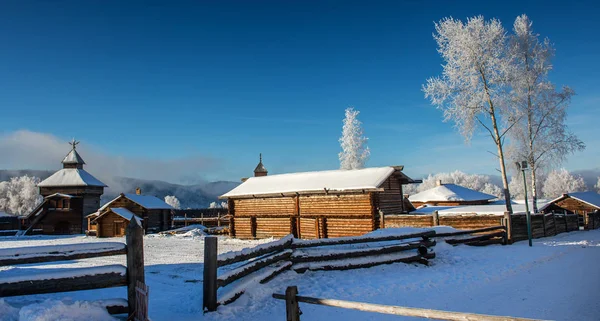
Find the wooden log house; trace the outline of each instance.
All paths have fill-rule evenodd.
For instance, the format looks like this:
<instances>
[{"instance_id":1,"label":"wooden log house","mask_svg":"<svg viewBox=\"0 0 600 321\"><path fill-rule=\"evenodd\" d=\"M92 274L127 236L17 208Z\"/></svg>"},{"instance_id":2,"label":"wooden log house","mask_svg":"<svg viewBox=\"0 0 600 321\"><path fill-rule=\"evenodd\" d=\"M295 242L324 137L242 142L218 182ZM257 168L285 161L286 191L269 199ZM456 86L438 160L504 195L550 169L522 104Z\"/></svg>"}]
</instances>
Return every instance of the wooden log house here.
<instances>
[{"instance_id":1,"label":"wooden log house","mask_svg":"<svg viewBox=\"0 0 600 321\"><path fill-rule=\"evenodd\" d=\"M590 191L586 192L577 192L564 194L546 204L538 210L543 213L553 213L551 212L562 213L577 214L582 215L595 212L600 210L600 194Z\"/></svg>"},{"instance_id":2,"label":"wooden log house","mask_svg":"<svg viewBox=\"0 0 600 321\"><path fill-rule=\"evenodd\" d=\"M230 234L235 237L245 239L273 237L280 237L290 234L300 238L308 239L362 235L379 228L380 214L393 214L406 213L412 208L409 202L403 197L402 185L417 182L402 173L403 165L355 170L336 170L286 174L266 176L256 176L245 180L242 184L220 197L228 200L228 208L230 216ZM262 159L257 169L263 170Z\"/></svg>"},{"instance_id":3,"label":"wooden log house","mask_svg":"<svg viewBox=\"0 0 600 321\"><path fill-rule=\"evenodd\" d=\"M73 140L70 144L72 148L62 161L63 168L38 184L39 192L44 198L43 202L25 217L24 222L28 232L34 229L41 229L44 234L75 234L84 233L86 226L85 216L95 211L100 206L100 198L107 186L83 169L84 161L76 150L77 141Z\"/></svg>"},{"instance_id":4,"label":"wooden log house","mask_svg":"<svg viewBox=\"0 0 600 321\"><path fill-rule=\"evenodd\" d=\"M417 208L423 205L434 206L456 206L479 205L487 205L492 200L498 198L495 196L477 191L455 184L444 184L438 180L435 187L419 193L409 196L410 202Z\"/></svg>"},{"instance_id":5,"label":"wooden log house","mask_svg":"<svg viewBox=\"0 0 600 321\"><path fill-rule=\"evenodd\" d=\"M173 208L162 200L154 196L141 194L141 190L138 187L135 194L121 194L106 204L101 207L98 211L87 216L88 224L87 223L88 234L100 237L116 237L125 235L125 229L132 218L135 218L141 225L146 233L162 231L169 229L172 225L172 212Z\"/></svg>"}]
</instances>

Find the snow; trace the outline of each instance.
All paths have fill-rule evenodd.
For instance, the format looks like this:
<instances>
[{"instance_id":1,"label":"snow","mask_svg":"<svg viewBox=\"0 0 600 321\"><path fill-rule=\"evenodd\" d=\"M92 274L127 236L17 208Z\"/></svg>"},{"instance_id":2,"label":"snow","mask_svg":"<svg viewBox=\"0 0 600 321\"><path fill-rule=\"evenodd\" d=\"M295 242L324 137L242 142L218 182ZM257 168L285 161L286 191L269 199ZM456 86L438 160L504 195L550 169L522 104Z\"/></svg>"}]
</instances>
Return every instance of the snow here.
<instances>
[{"instance_id":1,"label":"snow","mask_svg":"<svg viewBox=\"0 0 600 321\"><path fill-rule=\"evenodd\" d=\"M454 184L443 184L422 192L409 196L409 200L412 202L423 202L446 201L470 201L489 200L497 198L496 196L487 194Z\"/></svg>"},{"instance_id":2,"label":"snow","mask_svg":"<svg viewBox=\"0 0 600 321\"><path fill-rule=\"evenodd\" d=\"M90 253L111 250L119 250L124 248L125 244L117 242L104 242L100 243L86 243L78 244L56 245L45 245L28 247L14 248L6 248L0 249L0 260L2 260L17 256L21 258L40 256L72 254L77 253Z\"/></svg>"},{"instance_id":3,"label":"snow","mask_svg":"<svg viewBox=\"0 0 600 321\"><path fill-rule=\"evenodd\" d=\"M52 300L47 300L41 303L27 305L20 309L20 311L0 320L29 321L55 321L53 320L70 321L89 320L98 321L108 321L117 320L108 314L105 308L100 304L92 302L88 302L74 301L75 302ZM0 311L2 302L0 300Z\"/></svg>"},{"instance_id":4,"label":"snow","mask_svg":"<svg viewBox=\"0 0 600 321\"><path fill-rule=\"evenodd\" d=\"M115 208L110 208L111 211L120 216L130 221L131 221L132 217L135 217L136 221L137 221L138 225L142 226L142 219L127 209L125 208L117 207Z\"/></svg>"},{"instance_id":5,"label":"snow","mask_svg":"<svg viewBox=\"0 0 600 321\"><path fill-rule=\"evenodd\" d=\"M67 194L59 193L56 193L49 195L44 198L48 198L57 197L68 198L73 198L74 196Z\"/></svg>"},{"instance_id":6,"label":"snow","mask_svg":"<svg viewBox=\"0 0 600 321\"><path fill-rule=\"evenodd\" d=\"M336 170L283 174L260 177L252 177L229 192L220 197L223 198L258 195L263 195L300 192L317 192L332 191L373 190L377 189L395 170L393 167L378 167L376 168L370 168L351 170Z\"/></svg>"},{"instance_id":7,"label":"snow","mask_svg":"<svg viewBox=\"0 0 600 321\"><path fill-rule=\"evenodd\" d=\"M233 251L225 253L218 255L218 261L228 260L241 255L249 255L263 250L270 247L280 246L284 244L290 240L294 238L291 234L272 242L266 243L261 244L251 248L240 250L242 251Z\"/></svg>"},{"instance_id":8,"label":"snow","mask_svg":"<svg viewBox=\"0 0 600 321\"><path fill-rule=\"evenodd\" d=\"M302 275L288 270L264 285L255 282L263 272L254 273L219 290L219 301L241 288L246 290L244 295L230 305L219 307L216 312L203 314L201 308L202 296L203 238L144 237L146 281L150 288L150 318L155 321L172 320L247 321L282 319L285 315L285 302L271 298L272 293L284 293L287 286L297 284L300 295L411 307L556 320L597 321L600 310L595 294L600 286L600 270L592 268L600 261L600 230L563 233L553 237L536 239L531 249L525 241L506 246L494 245L485 247L451 246L439 241L434 248L436 258L429 260L430 266L398 263L348 271L308 271ZM0 299L0 321L4 317L3 313L15 315L14 309L8 312L6 304L21 310L28 305L42 303L46 300L94 300L126 296L125 287L5 298L3 304ZM318 321L343 320L414 320L405 318L300 303L303 319ZM63 268L86 267L110 264L124 264L125 256L99 258L14 267L0 267L0 276L19 272L30 275ZM98 242L107 240L81 236L54 236L36 235L23 237L0 237L0 248ZM218 252L222 253L241 250L274 240L258 240L248 241L219 237ZM424 229L390 229L377 230L370 235L383 235L420 232ZM439 232L450 228L436 227ZM122 237L109 240L122 242Z\"/></svg>"},{"instance_id":9,"label":"snow","mask_svg":"<svg viewBox=\"0 0 600 321\"><path fill-rule=\"evenodd\" d=\"M79 268L70 268L58 269L46 272L32 273L17 273L18 270L25 271L29 269L24 269L14 268L15 272L10 275L4 276L0 273L0 283L15 283L27 281L46 280L66 278L71 278L95 275L98 274L117 273L121 275L126 275L126 266L114 264L116 265L108 265Z\"/></svg>"},{"instance_id":10,"label":"snow","mask_svg":"<svg viewBox=\"0 0 600 321\"><path fill-rule=\"evenodd\" d=\"M65 156L61 163L66 164L85 164L84 160L81 157L74 148Z\"/></svg>"},{"instance_id":11,"label":"snow","mask_svg":"<svg viewBox=\"0 0 600 321\"><path fill-rule=\"evenodd\" d=\"M95 186L108 187L104 183L100 181L86 171L82 169L72 168L66 168L58 171L43 181L38 184L38 187L68 186Z\"/></svg>"}]
</instances>

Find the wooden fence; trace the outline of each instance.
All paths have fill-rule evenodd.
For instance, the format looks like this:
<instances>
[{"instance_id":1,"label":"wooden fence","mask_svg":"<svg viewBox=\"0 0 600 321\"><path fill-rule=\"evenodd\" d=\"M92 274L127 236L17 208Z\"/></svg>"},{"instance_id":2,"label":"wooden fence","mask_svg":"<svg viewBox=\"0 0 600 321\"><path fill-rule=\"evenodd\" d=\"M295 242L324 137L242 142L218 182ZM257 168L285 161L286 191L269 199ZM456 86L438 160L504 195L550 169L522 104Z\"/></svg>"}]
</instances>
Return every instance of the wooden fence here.
<instances>
[{"instance_id":1,"label":"wooden fence","mask_svg":"<svg viewBox=\"0 0 600 321\"><path fill-rule=\"evenodd\" d=\"M300 321L300 313L299 302L341 308L385 314L443 320L451 320L462 321L467 320L490 321L536 321L533 319L520 318L504 316L497 316L469 313L454 312L437 310L376 304L342 300L318 298L298 295L298 290L296 286L288 286L285 294L280 294L274 293L271 297L286 301L286 321Z\"/></svg>"},{"instance_id":2,"label":"wooden fence","mask_svg":"<svg viewBox=\"0 0 600 321\"><path fill-rule=\"evenodd\" d=\"M532 214L531 218L532 238L537 238L553 236L562 233L581 230L580 228L594 229L600 227L600 213L590 213L585 216L586 220L590 224L584 225L580 224L581 215L575 214L559 214L555 213L541 214ZM504 219L504 225L508 227L509 239L514 242L528 239L527 224L527 219L525 214L514 214L509 216L506 212Z\"/></svg>"},{"instance_id":3,"label":"wooden fence","mask_svg":"<svg viewBox=\"0 0 600 321\"><path fill-rule=\"evenodd\" d=\"M120 255L126 255L127 266L119 265L111 265L82 268L66 268L55 271L15 276L3 276L0 272L0 297L4 297L95 289L123 286L127 286L127 300L122 299L110 300L100 300L99 303L103 304L111 314L134 313L137 307L136 300L136 284L145 282L144 271L143 246L143 228L134 220L127 226L126 243L109 242L14 248L0 249L0 266L41 263Z\"/></svg>"},{"instance_id":4,"label":"wooden fence","mask_svg":"<svg viewBox=\"0 0 600 321\"><path fill-rule=\"evenodd\" d=\"M483 215L471 213L458 214L454 215L439 215L437 211L432 214L413 214L391 215L383 215L381 226L386 228L395 227L430 227L442 225L443 226L450 226L459 229L477 229L502 225L503 219L503 215Z\"/></svg>"},{"instance_id":5,"label":"wooden fence","mask_svg":"<svg viewBox=\"0 0 600 321\"><path fill-rule=\"evenodd\" d=\"M268 282L277 275L288 269L292 269L300 273L310 270L343 270L369 267L384 264L399 262L409 263L413 262L428 264L428 259L435 258L435 253L429 249L437 243L430 239L435 236L435 231L427 231L419 233L398 235L366 236L307 240L296 239L289 235L277 241L260 245L254 248L235 252L227 253L217 256L217 237L205 237L203 293L203 306L206 311L215 311L218 305L225 305L234 301L244 293L249 284L240 283L219 300L217 296L217 290L256 272L261 271L253 276L254 280L261 284ZM340 245L373 243L376 242L388 242L384 245L376 244L370 247L364 247L349 249L332 249L327 247ZM235 264L239 265L219 275L217 269ZM417 250L416 253L405 253L409 250Z\"/></svg>"}]
</instances>

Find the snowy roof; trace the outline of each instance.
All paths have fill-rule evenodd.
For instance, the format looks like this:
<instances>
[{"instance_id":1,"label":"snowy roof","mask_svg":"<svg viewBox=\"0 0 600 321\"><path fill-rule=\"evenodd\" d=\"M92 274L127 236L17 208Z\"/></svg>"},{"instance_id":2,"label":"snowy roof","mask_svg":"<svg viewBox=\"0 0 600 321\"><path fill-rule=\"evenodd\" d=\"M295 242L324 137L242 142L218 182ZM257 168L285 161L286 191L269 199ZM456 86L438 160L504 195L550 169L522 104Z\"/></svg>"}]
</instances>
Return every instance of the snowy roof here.
<instances>
[{"instance_id":1,"label":"snowy roof","mask_svg":"<svg viewBox=\"0 0 600 321\"><path fill-rule=\"evenodd\" d=\"M49 195L44 198L48 198L57 197L69 198L73 198L74 196L67 194L59 193L56 193Z\"/></svg>"},{"instance_id":2,"label":"snowy roof","mask_svg":"<svg viewBox=\"0 0 600 321\"><path fill-rule=\"evenodd\" d=\"M84 170L75 168L66 168L58 171L37 185L40 187L69 186L95 186L108 187L106 185Z\"/></svg>"},{"instance_id":3,"label":"snowy roof","mask_svg":"<svg viewBox=\"0 0 600 321\"><path fill-rule=\"evenodd\" d=\"M565 194L551 201L544 206L539 209L543 210L549 205L565 198L570 197L578 200L600 209L600 194L596 193L592 191L586 192L576 192Z\"/></svg>"},{"instance_id":4,"label":"snowy roof","mask_svg":"<svg viewBox=\"0 0 600 321\"><path fill-rule=\"evenodd\" d=\"M139 225L141 226L141 221L143 220L132 212L125 208L117 207L115 208L110 208L110 211L130 221L131 221L132 217L135 217L136 220Z\"/></svg>"},{"instance_id":5,"label":"snowy roof","mask_svg":"<svg viewBox=\"0 0 600 321\"><path fill-rule=\"evenodd\" d=\"M65 156L61 163L66 164L85 164L84 160L81 157L74 148Z\"/></svg>"},{"instance_id":6,"label":"snowy roof","mask_svg":"<svg viewBox=\"0 0 600 321\"><path fill-rule=\"evenodd\" d=\"M247 196L258 196L273 195L285 193L317 193L343 191L362 190L378 190L380 185L391 175L396 171L396 168L390 166L386 167L369 168L354 170L336 170L283 174L258 177L252 177L219 198L225 198Z\"/></svg>"},{"instance_id":7,"label":"snowy roof","mask_svg":"<svg viewBox=\"0 0 600 321\"><path fill-rule=\"evenodd\" d=\"M412 202L456 201L472 201L489 200L497 198L496 196L477 191L455 184L443 184L422 192L409 196L409 200Z\"/></svg>"},{"instance_id":8,"label":"snowy roof","mask_svg":"<svg viewBox=\"0 0 600 321\"><path fill-rule=\"evenodd\" d=\"M116 200L123 196L137 204L147 209L173 209L173 207L169 205L162 200L154 196L148 195L143 195L133 194L127 193L129 194L122 194L118 196L114 199L102 206L98 211L99 212L108 207Z\"/></svg>"}]
</instances>

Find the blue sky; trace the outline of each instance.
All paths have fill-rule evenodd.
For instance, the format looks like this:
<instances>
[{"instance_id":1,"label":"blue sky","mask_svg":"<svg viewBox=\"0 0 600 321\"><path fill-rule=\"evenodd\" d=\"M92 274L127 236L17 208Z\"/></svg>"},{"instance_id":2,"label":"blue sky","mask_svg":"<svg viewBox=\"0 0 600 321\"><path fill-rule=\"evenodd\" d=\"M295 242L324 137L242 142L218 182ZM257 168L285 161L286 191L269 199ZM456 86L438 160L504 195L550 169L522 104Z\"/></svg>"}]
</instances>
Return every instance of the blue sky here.
<instances>
[{"instance_id":1,"label":"blue sky","mask_svg":"<svg viewBox=\"0 0 600 321\"><path fill-rule=\"evenodd\" d=\"M448 16L463 19L476 15L499 18L508 30L518 14L526 13L534 23L535 30L555 43L556 55L552 80L558 85L569 85L576 90L568 120L572 128L588 146L587 151L568 158L567 169L598 168L599 146L596 125L600 112L599 80L600 39L597 32L600 11L595 1L503 1L499 3L446 1L180 1L168 2L100 1L7 1L0 3L0 140L0 153L11 154L18 131L31 133L30 140L42 135L61 142L76 136L92 154L131 163L156 162L182 170L171 177L156 175L156 166L146 173L121 172L117 174L182 181L188 177L235 180L251 174L261 151L271 173L337 168L341 125L344 108L354 106L359 110L372 153L368 166L404 164L408 174L416 176L433 172L459 170L466 172L496 174L497 162L487 151L495 146L486 138L476 137L469 146L436 109L425 100L420 88L427 78L441 74L441 62L432 35L434 22ZM31 148L30 155L0 159L0 168L56 168L60 159L38 162L49 157L42 148ZM203 165L193 165L195 158Z\"/></svg>"}]
</instances>

